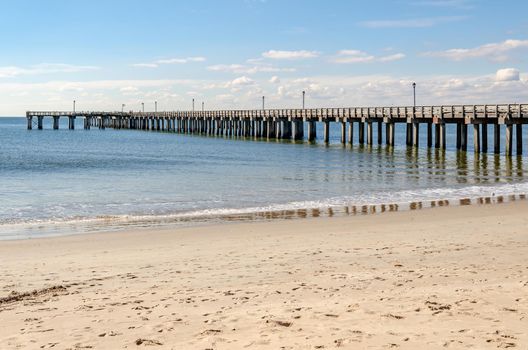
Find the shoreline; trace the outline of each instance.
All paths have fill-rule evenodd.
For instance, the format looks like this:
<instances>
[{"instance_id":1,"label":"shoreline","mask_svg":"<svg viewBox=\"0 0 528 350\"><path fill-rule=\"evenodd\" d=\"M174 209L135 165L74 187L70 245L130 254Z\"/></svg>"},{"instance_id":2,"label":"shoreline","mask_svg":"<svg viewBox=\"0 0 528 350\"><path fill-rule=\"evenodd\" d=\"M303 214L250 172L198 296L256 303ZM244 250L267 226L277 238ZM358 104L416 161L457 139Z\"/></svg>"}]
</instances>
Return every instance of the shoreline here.
<instances>
[{"instance_id":1,"label":"shoreline","mask_svg":"<svg viewBox=\"0 0 528 350\"><path fill-rule=\"evenodd\" d=\"M73 220L30 223L17 223L0 226L0 233L10 228L16 228L25 233L11 234L0 234L0 242L5 241L35 239L97 233L118 232L152 229L179 229L189 227L201 227L228 224L238 222L267 222L277 220L293 220L322 217L337 217L371 215L383 214L389 212L402 212L451 206L472 206L493 205L528 200L527 193L506 193L498 195L451 198L394 203L353 205L335 205L320 207L293 208L278 210L258 210L261 208L231 209L222 209L231 213L219 214L199 214L195 212L161 215L128 215L88 218ZM216 211L213 209L201 211L203 212ZM37 234L31 235L32 230Z\"/></svg>"},{"instance_id":2,"label":"shoreline","mask_svg":"<svg viewBox=\"0 0 528 350\"><path fill-rule=\"evenodd\" d=\"M522 348L528 344L528 333L525 326L528 318L528 273L525 256L528 246L528 201L516 201L494 205L447 207L351 217L326 217L260 222L245 222L197 227L136 230L0 242L0 262L5 272L0 278L0 311L3 321L0 339L3 348L32 347L73 349L87 347L99 349L135 348L150 345L163 349L179 348L200 349L287 348L345 348L388 347L441 349L446 347L486 349L515 346Z\"/></svg>"}]
</instances>

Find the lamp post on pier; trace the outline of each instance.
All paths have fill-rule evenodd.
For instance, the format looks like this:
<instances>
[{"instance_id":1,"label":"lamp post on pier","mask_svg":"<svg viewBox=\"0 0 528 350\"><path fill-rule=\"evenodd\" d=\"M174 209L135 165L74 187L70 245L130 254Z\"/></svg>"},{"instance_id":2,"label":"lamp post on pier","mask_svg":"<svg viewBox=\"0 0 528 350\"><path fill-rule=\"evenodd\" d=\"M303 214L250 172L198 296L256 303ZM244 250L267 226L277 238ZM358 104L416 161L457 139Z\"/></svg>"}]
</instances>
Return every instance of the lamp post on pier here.
<instances>
[{"instance_id":1,"label":"lamp post on pier","mask_svg":"<svg viewBox=\"0 0 528 350\"><path fill-rule=\"evenodd\" d=\"M202 100L202 112L204 112L204 103Z\"/></svg>"},{"instance_id":2,"label":"lamp post on pier","mask_svg":"<svg viewBox=\"0 0 528 350\"><path fill-rule=\"evenodd\" d=\"M192 102L192 112L196 111L195 110L195 100L193 97Z\"/></svg>"},{"instance_id":3,"label":"lamp post on pier","mask_svg":"<svg viewBox=\"0 0 528 350\"><path fill-rule=\"evenodd\" d=\"M303 89L302 94L302 109L305 109L305 92Z\"/></svg>"},{"instance_id":4,"label":"lamp post on pier","mask_svg":"<svg viewBox=\"0 0 528 350\"><path fill-rule=\"evenodd\" d=\"M121 108L122 107L121 113L122 112L123 114L124 110L125 104L122 104Z\"/></svg>"},{"instance_id":5,"label":"lamp post on pier","mask_svg":"<svg viewBox=\"0 0 528 350\"><path fill-rule=\"evenodd\" d=\"M262 96L262 108L264 111L265 107L265 96Z\"/></svg>"},{"instance_id":6,"label":"lamp post on pier","mask_svg":"<svg viewBox=\"0 0 528 350\"><path fill-rule=\"evenodd\" d=\"M416 83L414 82L412 83L413 91L413 107L416 107Z\"/></svg>"},{"instance_id":7,"label":"lamp post on pier","mask_svg":"<svg viewBox=\"0 0 528 350\"><path fill-rule=\"evenodd\" d=\"M142 109L143 114L145 110L144 109L144 102L142 102L141 101Z\"/></svg>"},{"instance_id":8,"label":"lamp post on pier","mask_svg":"<svg viewBox=\"0 0 528 350\"><path fill-rule=\"evenodd\" d=\"M76 100L73 100L73 113L75 113L75 108Z\"/></svg>"},{"instance_id":9,"label":"lamp post on pier","mask_svg":"<svg viewBox=\"0 0 528 350\"><path fill-rule=\"evenodd\" d=\"M155 101L155 112L157 112L157 101Z\"/></svg>"}]
</instances>

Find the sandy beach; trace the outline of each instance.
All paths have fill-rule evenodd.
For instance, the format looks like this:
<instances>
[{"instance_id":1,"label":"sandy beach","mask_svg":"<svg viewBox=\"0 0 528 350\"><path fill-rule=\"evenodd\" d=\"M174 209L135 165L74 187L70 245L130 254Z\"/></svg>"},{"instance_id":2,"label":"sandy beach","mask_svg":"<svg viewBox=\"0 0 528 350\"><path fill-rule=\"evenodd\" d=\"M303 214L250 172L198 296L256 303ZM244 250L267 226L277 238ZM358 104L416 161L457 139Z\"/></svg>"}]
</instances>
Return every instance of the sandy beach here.
<instances>
[{"instance_id":1,"label":"sandy beach","mask_svg":"<svg viewBox=\"0 0 528 350\"><path fill-rule=\"evenodd\" d=\"M166 349L321 349L344 348L461 349L528 348L528 201L517 201L512 203L426 209L416 211L349 217L319 218L250 223L238 223L192 228L93 234L53 238L0 242L0 349L132 349L144 347Z\"/></svg>"}]
</instances>

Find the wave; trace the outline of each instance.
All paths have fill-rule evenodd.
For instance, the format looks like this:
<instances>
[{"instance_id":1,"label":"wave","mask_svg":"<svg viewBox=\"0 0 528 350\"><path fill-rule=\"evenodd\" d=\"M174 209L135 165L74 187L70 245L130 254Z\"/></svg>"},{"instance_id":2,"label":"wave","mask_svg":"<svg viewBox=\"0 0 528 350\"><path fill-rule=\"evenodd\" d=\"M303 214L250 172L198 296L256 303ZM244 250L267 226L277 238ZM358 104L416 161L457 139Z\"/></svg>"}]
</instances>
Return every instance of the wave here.
<instances>
[{"instance_id":1,"label":"wave","mask_svg":"<svg viewBox=\"0 0 528 350\"><path fill-rule=\"evenodd\" d=\"M518 196L524 197L528 192L528 182L478 186L469 186L458 188L441 188L384 192L335 197L317 200L298 201L240 208L211 208L165 214L113 215L107 215L88 217L81 216L43 219L18 219L0 221L0 239L26 238L34 236L46 236L119 230L131 227L147 227L169 225L190 225L215 221L234 221L332 215L354 212L373 212L389 210L402 210L443 205L460 201L456 204L485 203L500 202L510 197L514 199Z\"/></svg>"}]
</instances>

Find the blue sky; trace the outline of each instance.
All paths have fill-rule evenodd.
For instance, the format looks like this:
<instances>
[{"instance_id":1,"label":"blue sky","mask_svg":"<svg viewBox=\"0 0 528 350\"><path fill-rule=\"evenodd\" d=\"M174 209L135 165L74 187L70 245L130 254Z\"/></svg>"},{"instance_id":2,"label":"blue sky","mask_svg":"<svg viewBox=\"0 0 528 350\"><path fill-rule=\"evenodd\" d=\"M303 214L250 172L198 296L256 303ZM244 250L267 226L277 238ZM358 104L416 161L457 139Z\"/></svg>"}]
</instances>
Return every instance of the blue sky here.
<instances>
[{"instance_id":1,"label":"blue sky","mask_svg":"<svg viewBox=\"0 0 528 350\"><path fill-rule=\"evenodd\" d=\"M528 98L528 1L425 0L363 1L281 1L277 0L179 1L151 0L105 1L7 0L0 3L0 115L21 115L28 109L70 109L74 98L79 109L118 110L123 102L127 109L139 110L141 102L151 109L157 99L160 110L189 109L193 97L198 105L205 101L206 108L259 108L264 94L268 108L297 107L300 103L301 90L306 90L308 107L396 105L406 105L412 102L411 82L416 81L418 104L526 102Z\"/></svg>"}]
</instances>

